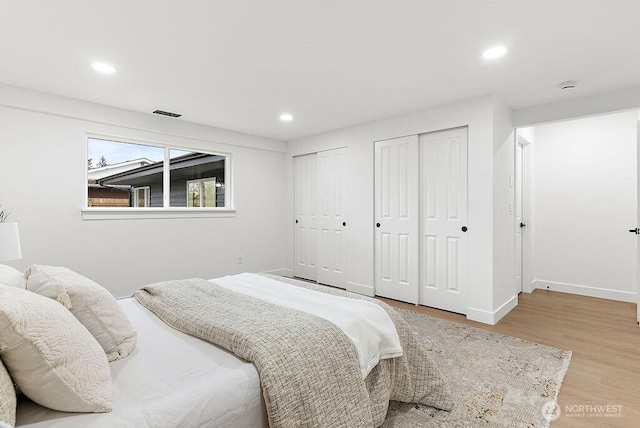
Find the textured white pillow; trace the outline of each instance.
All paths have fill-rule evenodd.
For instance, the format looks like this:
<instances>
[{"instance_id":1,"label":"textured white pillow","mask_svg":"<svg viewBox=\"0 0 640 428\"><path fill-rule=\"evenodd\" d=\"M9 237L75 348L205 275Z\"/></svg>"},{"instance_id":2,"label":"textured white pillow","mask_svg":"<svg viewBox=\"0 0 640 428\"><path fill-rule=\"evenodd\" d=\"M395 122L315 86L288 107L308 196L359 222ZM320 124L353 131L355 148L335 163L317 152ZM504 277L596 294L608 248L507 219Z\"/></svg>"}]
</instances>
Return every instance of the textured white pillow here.
<instances>
[{"instance_id":1,"label":"textured white pillow","mask_svg":"<svg viewBox=\"0 0 640 428\"><path fill-rule=\"evenodd\" d=\"M26 289L26 278L24 274L12 267L4 265L0 265L0 284Z\"/></svg>"},{"instance_id":2,"label":"textured white pillow","mask_svg":"<svg viewBox=\"0 0 640 428\"><path fill-rule=\"evenodd\" d=\"M14 385L6 369L0 359L0 421L11 426L15 426L16 410L16 394Z\"/></svg>"},{"instance_id":3,"label":"textured white pillow","mask_svg":"<svg viewBox=\"0 0 640 428\"><path fill-rule=\"evenodd\" d=\"M110 368L102 348L81 323L67 310L57 302L26 290L0 285L0 355L12 378L23 393L37 403L55 410L71 412L109 412L112 407Z\"/></svg>"},{"instance_id":4,"label":"textured white pillow","mask_svg":"<svg viewBox=\"0 0 640 428\"><path fill-rule=\"evenodd\" d=\"M44 296L55 299L69 309L73 314L91 333L104 349L110 362L124 358L134 350L137 339L136 333L127 317L121 310L112 294L93 281L65 267L57 267L34 265L27 270L27 289Z\"/></svg>"}]
</instances>

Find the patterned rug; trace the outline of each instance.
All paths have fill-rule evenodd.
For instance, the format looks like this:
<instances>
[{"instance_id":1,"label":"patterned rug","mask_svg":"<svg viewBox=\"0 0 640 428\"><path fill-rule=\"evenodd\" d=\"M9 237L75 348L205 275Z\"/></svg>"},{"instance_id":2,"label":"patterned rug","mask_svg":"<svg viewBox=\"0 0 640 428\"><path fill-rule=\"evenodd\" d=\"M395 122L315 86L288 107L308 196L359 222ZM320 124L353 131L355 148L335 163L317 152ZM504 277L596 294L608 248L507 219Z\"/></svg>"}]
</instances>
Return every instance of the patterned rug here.
<instances>
[{"instance_id":1,"label":"patterned rug","mask_svg":"<svg viewBox=\"0 0 640 428\"><path fill-rule=\"evenodd\" d=\"M451 412L441 411L430 407L392 402L383 427L388 428L432 426L455 427L525 427L530 428L549 427L549 422L543 414L544 409L552 411L571 358L571 352L523 340L406 310L398 310L430 347L432 357L449 383L458 406Z\"/></svg>"}]
</instances>

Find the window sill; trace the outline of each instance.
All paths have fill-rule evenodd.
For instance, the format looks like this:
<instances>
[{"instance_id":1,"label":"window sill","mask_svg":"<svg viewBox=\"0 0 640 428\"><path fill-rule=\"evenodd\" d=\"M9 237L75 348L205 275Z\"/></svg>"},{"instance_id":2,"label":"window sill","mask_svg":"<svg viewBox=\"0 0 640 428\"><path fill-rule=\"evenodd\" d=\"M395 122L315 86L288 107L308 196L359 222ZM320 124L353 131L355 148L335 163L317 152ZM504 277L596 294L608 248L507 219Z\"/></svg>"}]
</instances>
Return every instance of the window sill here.
<instances>
[{"instance_id":1,"label":"window sill","mask_svg":"<svg viewBox=\"0 0 640 428\"><path fill-rule=\"evenodd\" d=\"M232 218L236 216L236 210L231 209L213 208L84 208L82 211L82 220L120 220L143 219L170 219L193 218Z\"/></svg>"}]
</instances>

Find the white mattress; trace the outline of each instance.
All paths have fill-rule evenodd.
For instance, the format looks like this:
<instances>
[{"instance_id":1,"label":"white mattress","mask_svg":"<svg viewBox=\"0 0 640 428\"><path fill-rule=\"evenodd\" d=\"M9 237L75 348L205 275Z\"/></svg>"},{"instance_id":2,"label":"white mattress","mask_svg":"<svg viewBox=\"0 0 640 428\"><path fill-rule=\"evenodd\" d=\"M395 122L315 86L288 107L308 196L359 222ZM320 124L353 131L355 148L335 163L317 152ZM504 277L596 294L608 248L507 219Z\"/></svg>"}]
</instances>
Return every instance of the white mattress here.
<instances>
[{"instance_id":1,"label":"white mattress","mask_svg":"<svg viewBox=\"0 0 640 428\"><path fill-rule=\"evenodd\" d=\"M154 427L267 427L268 423L260 387L259 377L255 366L209 343L172 329L133 299L129 298L118 301L138 333L137 350L127 358L110 363L113 382L113 412L101 414L74 414L55 411L44 408L26 399L20 402L18 407L17 426L34 427Z\"/></svg>"}]
</instances>

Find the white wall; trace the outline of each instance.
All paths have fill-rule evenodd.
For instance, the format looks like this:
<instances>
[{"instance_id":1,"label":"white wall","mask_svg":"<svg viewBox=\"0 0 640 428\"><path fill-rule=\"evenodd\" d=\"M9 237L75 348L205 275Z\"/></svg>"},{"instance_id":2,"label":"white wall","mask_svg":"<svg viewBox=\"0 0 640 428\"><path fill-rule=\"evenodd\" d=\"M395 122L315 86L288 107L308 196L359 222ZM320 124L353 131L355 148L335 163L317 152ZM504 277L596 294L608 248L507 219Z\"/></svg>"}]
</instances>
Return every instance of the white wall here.
<instances>
[{"instance_id":1,"label":"white wall","mask_svg":"<svg viewBox=\"0 0 640 428\"><path fill-rule=\"evenodd\" d=\"M537 279L536 286L570 292L634 302L637 285L637 237L627 231L636 227L637 186L636 181L637 111L622 113L539 126L535 130L533 174L535 212L534 247L535 255L534 274Z\"/></svg>"},{"instance_id":2,"label":"white wall","mask_svg":"<svg viewBox=\"0 0 640 428\"><path fill-rule=\"evenodd\" d=\"M494 288L494 240L494 191L504 192L504 185L494 189L494 148L509 138L505 129L510 129L508 109L500 104L499 133L494 141L494 112L498 104L494 97L486 96L348 128L294 141L289 144L287 164L288 183L287 196L287 217L285 257L286 268L291 270L293 265L294 244L293 235L293 156L341 147L347 147L347 195L348 250L347 269L347 290L372 294L374 279L374 141L468 125L469 137L468 193L469 197L468 268L469 290L468 317L486 322L495 322ZM504 162L514 162L500 147L499 161L502 169L497 175L504 182L509 178L504 176ZM495 266L501 268L510 264L501 259ZM503 303L504 297L501 293L496 299Z\"/></svg>"},{"instance_id":3,"label":"white wall","mask_svg":"<svg viewBox=\"0 0 640 428\"><path fill-rule=\"evenodd\" d=\"M514 285L515 267L514 250L515 240L514 219L515 197L514 179L515 159L515 149L514 130L511 124L511 110L504 104L494 97L494 152L493 185L493 301L494 311L499 311L497 318L502 317L517 305L517 296Z\"/></svg>"},{"instance_id":4,"label":"white wall","mask_svg":"<svg viewBox=\"0 0 640 428\"><path fill-rule=\"evenodd\" d=\"M570 120L576 118L606 114L640 108L640 87L637 86L621 90L591 95L540 105L518 109L513 112L513 125L519 128L532 125L548 123L553 121ZM580 91L579 87L576 91Z\"/></svg>"},{"instance_id":5,"label":"white wall","mask_svg":"<svg viewBox=\"0 0 640 428\"><path fill-rule=\"evenodd\" d=\"M286 186L285 163L286 143L193 124L183 121L132 112L0 85L0 203L12 212L11 220L19 222L23 255L23 260L7 263L22 270L33 263L67 266L99 282L117 296L129 295L136 289L149 282L188 277L211 277L243 271L279 270L283 265L285 207L282 192ZM235 218L208 218L82 221L81 210L85 202L86 184L86 133L92 133L140 139L200 150L224 151L232 154L234 199L237 214ZM244 255L244 265L237 264L237 255Z\"/></svg>"},{"instance_id":6,"label":"white wall","mask_svg":"<svg viewBox=\"0 0 640 428\"><path fill-rule=\"evenodd\" d=\"M532 144L535 140L535 127L524 127L526 128L521 128L517 129L517 134L522 137L527 141Z\"/></svg>"}]
</instances>

